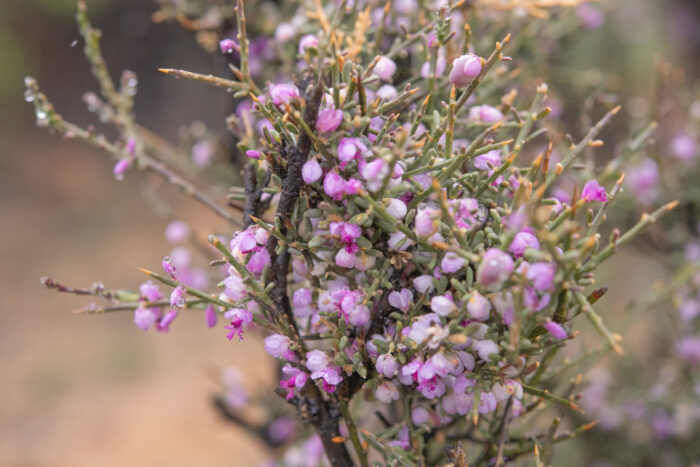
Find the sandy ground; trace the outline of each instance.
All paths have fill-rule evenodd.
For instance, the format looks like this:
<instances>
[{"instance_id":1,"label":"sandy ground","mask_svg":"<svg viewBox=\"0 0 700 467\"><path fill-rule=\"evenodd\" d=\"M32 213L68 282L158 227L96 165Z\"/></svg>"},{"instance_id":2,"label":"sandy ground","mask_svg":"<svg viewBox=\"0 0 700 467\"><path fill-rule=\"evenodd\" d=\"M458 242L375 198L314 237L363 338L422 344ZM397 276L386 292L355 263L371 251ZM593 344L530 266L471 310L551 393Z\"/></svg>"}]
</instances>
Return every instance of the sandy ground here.
<instances>
[{"instance_id":1,"label":"sandy ground","mask_svg":"<svg viewBox=\"0 0 700 467\"><path fill-rule=\"evenodd\" d=\"M209 397L218 387L214 369L232 365L241 367L249 376L251 390L269 377L269 363L262 356L261 342L251 337L244 345L226 340L223 328L207 329L200 314L180 316L169 334L143 333L133 325L130 312L96 316L75 316L69 311L87 304L89 300L43 290L38 279L44 274L77 286L88 286L97 279L110 286L137 286L143 279L136 266L155 269L168 248L161 238L166 220L155 217L142 200L140 188L147 176L135 174L119 184L111 177L111 166L99 153L75 144L65 144L34 129L24 140L33 139L32 150L3 141L0 171L0 328L0 395L0 464L16 466L106 466L251 465L266 451L237 428L222 421L210 406ZM202 229L224 227L209 217L200 219ZM183 201L182 195L166 188L173 201ZM181 205L185 213L194 211L187 201Z\"/></svg>"}]
</instances>

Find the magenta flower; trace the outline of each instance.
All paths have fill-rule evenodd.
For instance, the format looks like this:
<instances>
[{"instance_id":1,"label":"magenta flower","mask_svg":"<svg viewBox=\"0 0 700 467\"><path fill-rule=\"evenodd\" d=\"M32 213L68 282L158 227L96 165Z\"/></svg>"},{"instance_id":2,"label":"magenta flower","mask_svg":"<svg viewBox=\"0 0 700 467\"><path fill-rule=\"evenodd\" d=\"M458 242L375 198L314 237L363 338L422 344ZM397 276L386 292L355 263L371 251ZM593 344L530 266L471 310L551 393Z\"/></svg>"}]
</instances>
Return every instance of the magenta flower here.
<instances>
[{"instance_id":1,"label":"magenta flower","mask_svg":"<svg viewBox=\"0 0 700 467\"><path fill-rule=\"evenodd\" d=\"M174 244L181 243L185 242L188 238L190 234L190 229L188 225L184 222L180 220L174 220L167 225L165 232L165 237L167 241Z\"/></svg>"},{"instance_id":2,"label":"magenta flower","mask_svg":"<svg viewBox=\"0 0 700 467\"><path fill-rule=\"evenodd\" d=\"M246 152L246 156L251 159L260 159L261 154L259 151L255 150L247 150Z\"/></svg>"},{"instance_id":3,"label":"magenta flower","mask_svg":"<svg viewBox=\"0 0 700 467\"><path fill-rule=\"evenodd\" d=\"M173 309L164 315L156 324L156 329L161 332L165 332L169 331L169 326L175 319L178 315L178 309Z\"/></svg>"},{"instance_id":4,"label":"magenta flower","mask_svg":"<svg viewBox=\"0 0 700 467\"><path fill-rule=\"evenodd\" d=\"M178 280L177 278L176 271L175 267L171 264L171 262L170 258L166 256L162 261L162 266L164 271L174 280Z\"/></svg>"},{"instance_id":5,"label":"magenta flower","mask_svg":"<svg viewBox=\"0 0 700 467\"><path fill-rule=\"evenodd\" d=\"M388 101L394 100L398 97L398 93L397 89L393 86L389 84L385 84L378 89L376 93L376 97L380 98L381 100Z\"/></svg>"},{"instance_id":6,"label":"magenta flower","mask_svg":"<svg viewBox=\"0 0 700 467\"><path fill-rule=\"evenodd\" d=\"M336 130L340 125L343 119L343 111L332 108L326 108L320 112L317 119L316 126L317 130L322 133L328 133Z\"/></svg>"},{"instance_id":7,"label":"magenta flower","mask_svg":"<svg viewBox=\"0 0 700 467\"><path fill-rule=\"evenodd\" d=\"M459 88L465 87L471 83L475 77L479 75L482 69L481 58L476 55L470 53L460 56L454 60L452 65L453 67L449 75L449 79L452 84Z\"/></svg>"},{"instance_id":8,"label":"magenta flower","mask_svg":"<svg viewBox=\"0 0 700 467\"><path fill-rule=\"evenodd\" d=\"M348 162L355 158L364 156L368 149L366 145L359 138L351 137L341 138L339 142L337 152L338 158L343 162Z\"/></svg>"},{"instance_id":9,"label":"magenta flower","mask_svg":"<svg viewBox=\"0 0 700 467\"><path fill-rule=\"evenodd\" d=\"M306 184L310 184L315 182L321 178L323 172L321 167L319 163L315 158L311 158L303 165L302 170L302 178Z\"/></svg>"},{"instance_id":10,"label":"magenta flower","mask_svg":"<svg viewBox=\"0 0 700 467\"><path fill-rule=\"evenodd\" d=\"M185 303L185 296L184 298L185 291L185 287L182 285L180 285L173 289L170 298L170 303L171 307L176 308L180 308L184 307Z\"/></svg>"},{"instance_id":11,"label":"magenta flower","mask_svg":"<svg viewBox=\"0 0 700 467\"><path fill-rule=\"evenodd\" d=\"M545 323L544 322L543 326L552 336L559 340L567 338L567 333L563 327L559 324L553 321L549 321Z\"/></svg>"},{"instance_id":12,"label":"magenta flower","mask_svg":"<svg viewBox=\"0 0 700 467\"><path fill-rule=\"evenodd\" d=\"M294 395L294 389L301 390L308 380L308 374L288 364L282 368L282 372L290 377L288 379L280 381L280 387L289 390L285 398L289 401Z\"/></svg>"},{"instance_id":13,"label":"magenta flower","mask_svg":"<svg viewBox=\"0 0 700 467\"><path fill-rule=\"evenodd\" d=\"M219 44L220 50L222 54L230 54L234 51L240 51L239 46L235 40L229 38L225 38L220 40Z\"/></svg>"},{"instance_id":14,"label":"magenta flower","mask_svg":"<svg viewBox=\"0 0 700 467\"><path fill-rule=\"evenodd\" d=\"M231 341L236 334L241 342L243 340L243 329L253 321L253 316L251 312L246 309L234 308L225 312L224 316L228 320L230 320L230 324L225 327L229 332L226 337Z\"/></svg>"},{"instance_id":15,"label":"magenta flower","mask_svg":"<svg viewBox=\"0 0 700 467\"><path fill-rule=\"evenodd\" d=\"M693 137L686 133L678 133L671 141L670 147L672 156L684 162L689 162L693 160L697 157L697 143Z\"/></svg>"},{"instance_id":16,"label":"magenta flower","mask_svg":"<svg viewBox=\"0 0 700 467\"><path fill-rule=\"evenodd\" d=\"M113 174L117 180L123 180L125 172L129 169L132 164L133 160L129 157L125 157L117 161L117 162L114 166L113 170Z\"/></svg>"},{"instance_id":17,"label":"magenta flower","mask_svg":"<svg viewBox=\"0 0 700 467\"><path fill-rule=\"evenodd\" d=\"M336 171L332 171L327 173L324 179L323 186L325 193L332 198L337 201L343 198L344 193L344 189L345 181Z\"/></svg>"},{"instance_id":18,"label":"magenta flower","mask_svg":"<svg viewBox=\"0 0 700 467\"><path fill-rule=\"evenodd\" d=\"M157 285L150 281L144 282L146 283L141 284L139 289L141 297L149 302L153 302L163 298L163 295L161 294Z\"/></svg>"},{"instance_id":19,"label":"magenta flower","mask_svg":"<svg viewBox=\"0 0 700 467\"><path fill-rule=\"evenodd\" d=\"M215 326L217 322L217 316L216 311L215 311L213 306L211 304L206 307L204 314L207 327L211 328Z\"/></svg>"},{"instance_id":20,"label":"magenta flower","mask_svg":"<svg viewBox=\"0 0 700 467\"><path fill-rule=\"evenodd\" d=\"M591 201L607 202L608 199L606 191L596 180L589 180L584 186L581 195L582 200Z\"/></svg>"},{"instance_id":21,"label":"magenta flower","mask_svg":"<svg viewBox=\"0 0 700 467\"><path fill-rule=\"evenodd\" d=\"M443 55L439 55L436 62L435 76L442 76L445 70L446 66L446 60ZM424 79L428 79L430 76L430 62L428 61L422 65L421 70L421 75Z\"/></svg>"},{"instance_id":22,"label":"magenta flower","mask_svg":"<svg viewBox=\"0 0 700 467\"><path fill-rule=\"evenodd\" d=\"M290 83L286 83L284 84L274 84L270 86L269 92L272 99L274 105L279 106L287 104L291 101L300 97L299 89L294 85Z\"/></svg>"}]
</instances>

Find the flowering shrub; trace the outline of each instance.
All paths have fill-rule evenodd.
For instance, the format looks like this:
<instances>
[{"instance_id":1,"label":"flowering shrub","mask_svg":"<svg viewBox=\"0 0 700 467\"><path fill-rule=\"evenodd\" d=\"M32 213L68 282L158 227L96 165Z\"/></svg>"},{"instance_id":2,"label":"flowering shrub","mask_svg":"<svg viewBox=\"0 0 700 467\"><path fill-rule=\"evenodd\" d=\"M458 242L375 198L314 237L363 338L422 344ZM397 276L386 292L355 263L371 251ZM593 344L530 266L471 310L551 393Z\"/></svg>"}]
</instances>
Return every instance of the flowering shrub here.
<instances>
[{"instance_id":1,"label":"flowering shrub","mask_svg":"<svg viewBox=\"0 0 700 467\"><path fill-rule=\"evenodd\" d=\"M218 268L211 275L194 264L188 249L178 246L162 261L163 272L144 271L150 278L135 292L70 288L45 278L46 287L104 297L109 304L85 308L86 313L131 309L138 329L167 331L184 309L202 310L205 322L231 341L244 340L256 329L264 334L264 350L279 363L279 385L275 391L315 433L286 453L282 464L368 465L382 460L388 464L503 464L528 454L548 456L553 445L592 428L589 422L559 434L560 417L580 413L577 378L560 393L550 392L568 364L554 365L556 354L578 335L579 320L588 319L602 340L601 354L610 349L622 355L621 336L610 331L594 307L606 290L594 288L596 271L613 253L678 204L670 200L632 224L603 237L607 213L623 187L622 164L642 149L650 132L637 134L624 153L600 174L589 158L584 166L579 156L604 144L596 137L620 110L613 106L576 141L563 138L552 120L548 85L517 82L506 52L512 37L491 38L489 28L471 30L465 21L470 8L462 2L315 2L312 9L280 7L291 19L251 39L242 1L233 10L217 9L216 27L235 17L235 34L224 34L215 49L229 59L235 80L165 68L164 73L221 87L233 93L238 108L226 121L245 163L241 187L230 188L229 203L241 216L217 204L166 164L165 147L135 124L132 113L137 78L127 70L118 87L111 79L99 50L99 33L89 25L84 4L79 3L78 23L101 95L86 95L87 106L120 134L113 142L92 127L83 129L60 116L32 78L27 78L27 100L34 103L39 125L98 146L115 157L114 173L118 180L134 169L146 169L167 180L237 227L229 236L208 236ZM224 374L225 396L217 403L228 418L249 428L272 447L297 441L291 411L269 409L270 419L260 426L242 415L250 399L242 389L240 373L230 370ZM653 194L656 162L647 159L631 168L632 189L646 205L660 204ZM192 162L199 167L212 164L213 150L204 139L192 145ZM169 223L165 237L177 246L192 236L187 223ZM600 24L600 9L580 4L577 14L590 28ZM678 343L679 352L697 364L699 344L691 338ZM161 16L183 18L177 8L190 4L198 15L197 3L163 2ZM672 144L680 160L691 160L689 142L678 135ZM525 1L523 15L543 11Z\"/></svg>"}]
</instances>

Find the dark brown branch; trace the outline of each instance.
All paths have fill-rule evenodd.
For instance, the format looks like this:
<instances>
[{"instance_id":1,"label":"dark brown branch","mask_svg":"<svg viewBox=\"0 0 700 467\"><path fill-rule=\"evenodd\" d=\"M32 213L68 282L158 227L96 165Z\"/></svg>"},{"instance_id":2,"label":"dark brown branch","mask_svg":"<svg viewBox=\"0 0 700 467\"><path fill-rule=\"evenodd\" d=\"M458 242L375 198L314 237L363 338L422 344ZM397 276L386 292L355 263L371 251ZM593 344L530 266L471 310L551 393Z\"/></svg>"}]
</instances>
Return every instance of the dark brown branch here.
<instances>
[{"instance_id":1,"label":"dark brown branch","mask_svg":"<svg viewBox=\"0 0 700 467\"><path fill-rule=\"evenodd\" d=\"M267 426L263 425L255 425L248 421L238 414L232 411L221 396L216 395L212 397L212 402L219 413L225 420L234 424L244 429L250 434L264 442L268 447L275 448L281 446L281 444L270 437Z\"/></svg>"}]
</instances>

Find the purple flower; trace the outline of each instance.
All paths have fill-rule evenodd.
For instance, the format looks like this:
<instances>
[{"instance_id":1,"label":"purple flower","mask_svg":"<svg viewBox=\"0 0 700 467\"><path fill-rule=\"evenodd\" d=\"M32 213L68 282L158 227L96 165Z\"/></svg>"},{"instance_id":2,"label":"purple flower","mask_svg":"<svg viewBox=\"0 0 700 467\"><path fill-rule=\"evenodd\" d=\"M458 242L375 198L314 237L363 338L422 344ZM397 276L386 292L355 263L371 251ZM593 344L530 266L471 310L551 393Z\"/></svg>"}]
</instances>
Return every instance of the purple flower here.
<instances>
[{"instance_id":1,"label":"purple flower","mask_svg":"<svg viewBox=\"0 0 700 467\"><path fill-rule=\"evenodd\" d=\"M344 193L344 189L345 181L336 171L332 171L327 173L324 179L323 186L325 193L332 198L337 201L343 198Z\"/></svg>"},{"instance_id":2,"label":"purple flower","mask_svg":"<svg viewBox=\"0 0 700 467\"><path fill-rule=\"evenodd\" d=\"M438 210L430 208L424 208L426 209L419 210L415 218L415 230L417 235L421 237L429 237L436 233L438 228L437 216L439 212Z\"/></svg>"},{"instance_id":3,"label":"purple flower","mask_svg":"<svg viewBox=\"0 0 700 467\"><path fill-rule=\"evenodd\" d=\"M447 274L454 273L460 271L464 267L465 261L464 259L453 252L447 252L441 262L441 268L443 273Z\"/></svg>"},{"instance_id":4,"label":"purple flower","mask_svg":"<svg viewBox=\"0 0 700 467\"><path fill-rule=\"evenodd\" d=\"M291 100L298 99L300 95L298 88L294 85L290 83L283 84L274 84L270 86L269 92L272 99L274 105L279 106L289 103Z\"/></svg>"},{"instance_id":5,"label":"purple flower","mask_svg":"<svg viewBox=\"0 0 700 467\"><path fill-rule=\"evenodd\" d=\"M247 150L246 152L246 156L251 159L260 159L261 154L259 151L255 150Z\"/></svg>"},{"instance_id":6,"label":"purple flower","mask_svg":"<svg viewBox=\"0 0 700 467\"><path fill-rule=\"evenodd\" d=\"M362 167L361 172L362 177L368 182L368 189L373 192L379 190L381 187L385 178L389 175L390 171L389 165L381 158L377 158Z\"/></svg>"},{"instance_id":7,"label":"purple flower","mask_svg":"<svg viewBox=\"0 0 700 467\"><path fill-rule=\"evenodd\" d=\"M165 232L165 237L167 241L174 244L181 243L185 242L188 238L190 234L190 229L188 225L184 222L180 220L174 220L167 225Z\"/></svg>"},{"instance_id":8,"label":"purple flower","mask_svg":"<svg viewBox=\"0 0 700 467\"><path fill-rule=\"evenodd\" d=\"M488 319L491 308L491 304L487 298L475 291L472 294L467 304L467 310L472 317L473 318L478 321L484 321Z\"/></svg>"},{"instance_id":9,"label":"purple flower","mask_svg":"<svg viewBox=\"0 0 700 467\"><path fill-rule=\"evenodd\" d=\"M402 219L406 216L407 212L407 208L406 204L402 201L394 198L389 198L391 199L386 200L387 205L386 208L387 212L393 217L397 219Z\"/></svg>"},{"instance_id":10,"label":"purple flower","mask_svg":"<svg viewBox=\"0 0 700 467\"><path fill-rule=\"evenodd\" d=\"M545 323L544 322L543 326L552 336L559 340L567 338L567 334L564 328L559 324L553 321L549 321Z\"/></svg>"},{"instance_id":11,"label":"purple flower","mask_svg":"<svg viewBox=\"0 0 700 467\"><path fill-rule=\"evenodd\" d=\"M525 251L529 248L540 250L540 244L536 236L526 231L522 231L516 234L509 248L509 252L510 252L517 258L522 257Z\"/></svg>"},{"instance_id":12,"label":"purple flower","mask_svg":"<svg viewBox=\"0 0 700 467\"><path fill-rule=\"evenodd\" d=\"M180 308L184 307L185 303L185 296L184 298L185 291L185 287L182 285L180 285L173 289L170 298L170 303L171 307L176 308Z\"/></svg>"},{"instance_id":13,"label":"purple flower","mask_svg":"<svg viewBox=\"0 0 700 467\"><path fill-rule=\"evenodd\" d=\"M389 81L395 72L397 68L396 63L388 57L382 56L378 61L373 71L375 75L379 76L382 80Z\"/></svg>"},{"instance_id":14,"label":"purple flower","mask_svg":"<svg viewBox=\"0 0 700 467\"><path fill-rule=\"evenodd\" d=\"M222 54L231 54L234 50L239 52L239 46L235 40L229 38L225 38L220 40L219 44L220 50Z\"/></svg>"},{"instance_id":15,"label":"purple flower","mask_svg":"<svg viewBox=\"0 0 700 467\"><path fill-rule=\"evenodd\" d=\"M376 97L380 98L381 100L388 101L394 100L398 97L398 93L397 89L393 86L389 84L385 84L378 89L376 93Z\"/></svg>"},{"instance_id":16,"label":"purple flower","mask_svg":"<svg viewBox=\"0 0 700 467\"><path fill-rule=\"evenodd\" d=\"M446 316L456 311L457 307L449 296L441 295L440 296L436 296L431 299L431 310L440 316Z\"/></svg>"},{"instance_id":17,"label":"purple flower","mask_svg":"<svg viewBox=\"0 0 700 467\"><path fill-rule=\"evenodd\" d=\"M123 180L124 174L129 168L132 165L133 159L129 157L125 157L117 161L117 162L114 166L113 170L113 174L117 180Z\"/></svg>"},{"instance_id":18,"label":"purple flower","mask_svg":"<svg viewBox=\"0 0 700 467\"><path fill-rule=\"evenodd\" d=\"M656 187L659 177L659 171L657 163L652 158L645 158L641 163L628 169L625 180L633 193L638 198L641 203L650 204L656 199Z\"/></svg>"},{"instance_id":19,"label":"purple flower","mask_svg":"<svg viewBox=\"0 0 700 467\"><path fill-rule=\"evenodd\" d=\"M347 319L350 324L356 327L365 327L369 323L370 317L370 311L368 307L363 305L356 305L347 312Z\"/></svg>"},{"instance_id":20,"label":"purple flower","mask_svg":"<svg viewBox=\"0 0 700 467\"><path fill-rule=\"evenodd\" d=\"M446 66L446 60L443 55L439 55L436 62L435 76L440 76L444 73ZM424 79L428 79L430 76L430 62L428 61L423 64L421 68L421 75Z\"/></svg>"},{"instance_id":21,"label":"purple flower","mask_svg":"<svg viewBox=\"0 0 700 467\"><path fill-rule=\"evenodd\" d=\"M164 271L174 280L178 280L177 278L176 271L175 267L171 264L171 262L170 258L166 256L162 261L162 266Z\"/></svg>"},{"instance_id":22,"label":"purple flower","mask_svg":"<svg viewBox=\"0 0 700 467\"><path fill-rule=\"evenodd\" d=\"M388 381L383 381L377 388L375 392L376 399L387 404L399 399L399 394L398 390L394 384Z\"/></svg>"},{"instance_id":23,"label":"purple flower","mask_svg":"<svg viewBox=\"0 0 700 467\"><path fill-rule=\"evenodd\" d=\"M263 343L265 351L270 355L274 357L279 359L283 358L287 358L286 356L290 351L290 347L289 349L290 342L289 338L280 334L272 334L264 339Z\"/></svg>"},{"instance_id":24,"label":"purple flower","mask_svg":"<svg viewBox=\"0 0 700 467\"><path fill-rule=\"evenodd\" d=\"M165 332L169 331L169 326L175 319L178 315L178 309L173 309L163 316L156 324L156 329L160 332Z\"/></svg>"},{"instance_id":25,"label":"purple flower","mask_svg":"<svg viewBox=\"0 0 700 467\"><path fill-rule=\"evenodd\" d=\"M140 306L134 310L134 322L138 328L144 331L147 331L156 323L157 317L150 309Z\"/></svg>"},{"instance_id":26,"label":"purple flower","mask_svg":"<svg viewBox=\"0 0 700 467\"><path fill-rule=\"evenodd\" d=\"M686 133L680 133L673 138L670 145L671 152L674 157L684 162L689 162L695 159L697 155L697 144L693 137Z\"/></svg>"},{"instance_id":27,"label":"purple flower","mask_svg":"<svg viewBox=\"0 0 700 467\"><path fill-rule=\"evenodd\" d=\"M191 153L191 157L194 164L198 167L204 167L208 166L211 162L214 155L214 149L210 143L206 141L200 141L192 146Z\"/></svg>"},{"instance_id":28,"label":"purple flower","mask_svg":"<svg viewBox=\"0 0 700 467\"><path fill-rule=\"evenodd\" d=\"M480 358L485 361L489 362L492 354L499 355L499 349L498 345L491 340L482 340L474 343L473 347L477 352Z\"/></svg>"},{"instance_id":29,"label":"purple flower","mask_svg":"<svg viewBox=\"0 0 700 467\"><path fill-rule=\"evenodd\" d=\"M417 277L413 280L413 284L417 291L422 294L425 293L431 293L434 289L433 280L433 276L429 275L422 275Z\"/></svg>"},{"instance_id":30,"label":"purple flower","mask_svg":"<svg viewBox=\"0 0 700 467\"><path fill-rule=\"evenodd\" d=\"M388 301L389 305L393 307L397 308L403 311L403 312L407 312L410 306L413 302L413 293L409 289L403 288L399 291L393 291L389 294Z\"/></svg>"},{"instance_id":31,"label":"purple flower","mask_svg":"<svg viewBox=\"0 0 700 467\"><path fill-rule=\"evenodd\" d=\"M584 186L581 194L581 198L587 201L592 201L607 202L608 199L606 191L596 180L589 180Z\"/></svg>"},{"instance_id":32,"label":"purple flower","mask_svg":"<svg viewBox=\"0 0 700 467\"><path fill-rule=\"evenodd\" d=\"M488 105L483 105L470 108L468 119L477 123L492 124L500 121L504 119L504 117L501 111L492 106Z\"/></svg>"},{"instance_id":33,"label":"purple flower","mask_svg":"<svg viewBox=\"0 0 700 467\"><path fill-rule=\"evenodd\" d=\"M553 288L553 281L556 270L555 264L546 262L537 262L528 266L526 274L526 278L532 282L536 290L543 291L551 291Z\"/></svg>"},{"instance_id":34,"label":"purple flower","mask_svg":"<svg viewBox=\"0 0 700 467\"><path fill-rule=\"evenodd\" d=\"M351 137L341 138L339 142L337 152L339 160L347 163L348 162L357 157L363 156L368 151L367 147L359 138Z\"/></svg>"},{"instance_id":35,"label":"purple flower","mask_svg":"<svg viewBox=\"0 0 700 467\"><path fill-rule=\"evenodd\" d=\"M308 379L308 374L288 364L287 364L281 369L284 374L290 377L286 380L280 380L280 387L289 390L285 399L290 400L294 395L294 389L302 389Z\"/></svg>"},{"instance_id":36,"label":"purple flower","mask_svg":"<svg viewBox=\"0 0 700 467\"><path fill-rule=\"evenodd\" d=\"M487 287L501 283L510 277L514 266L512 258L506 253L496 248L491 248L485 252L478 270L478 282Z\"/></svg>"},{"instance_id":37,"label":"purple flower","mask_svg":"<svg viewBox=\"0 0 700 467\"><path fill-rule=\"evenodd\" d=\"M346 268L354 268L356 261L356 257L353 252L349 252L344 247L337 252L335 259L337 265Z\"/></svg>"},{"instance_id":38,"label":"purple flower","mask_svg":"<svg viewBox=\"0 0 700 467\"><path fill-rule=\"evenodd\" d=\"M449 79L452 84L459 88L465 87L471 83L473 79L479 75L482 69L481 58L473 54L466 54L456 58L453 62L453 67L449 75Z\"/></svg>"},{"instance_id":39,"label":"purple flower","mask_svg":"<svg viewBox=\"0 0 700 467\"><path fill-rule=\"evenodd\" d=\"M323 172L321 167L319 163L315 158L311 158L303 165L302 170L302 178L306 184L310 184L315 182L321 178Z\"/></svg>"},{"instance_id":40,"label":"purple flower","mask_svg":"<svg viewBox=\"0 0 700 467\"><path fill-rule=\"evenodd\" d=\"M481 155L474 158L474 164L476 168L483 170L490 170L497 167L501 165L501 151L497 150L493 150Z\"/></svg>"},{"instance_id":41,"label":"purple flower","mask_svg":"<svg viewBox=\"0 0 700 467\"><path fill-rule=\"evenodd\" d=\"M328 133L336 130L340 125L343 119L343 111L330 108L326 108L320 112L317 119L316 126L317 130L322 133Z\"/></svg>"},{"instance_id":42,"label":"purple flower","mask_svg":"<svg viewBox=\"0 0 700 467\"><path fill-rule=\"evenodd\" d=\"M388 378L392 378L398 371L399 365L395 358L390 354L381 354L377 359L375 366L378 372Z\"/></svg>"},{"instance_id":43,"label":"purple flower","mask_svg":"<svg viewBox=\"0 0 700 467\"><path fill-rule=\"evenodd\" d=\"M577 5L575 9L577 15L583 24L588 29L596 29L602 26L605 21L605 14L599 9L593 6L589 3L585 2Z\"/></svg>"},{"instance_id":44,"label":"purple flower","mask_svg":"<svg viewBox=\"0 0 700 467\"><path fill-rule=\"evenodd\" d=\"M163 298L163 295L161 294L157 285L150 281L148 281L142 284L141 284L139 289L141 297L145 299L150 302L153 302Z\"/></svg>"},{"instance_id":45,"label":"purple flower","mask_svg":"<svg viewBox=\"0 0 700 467\"><path fill-rule=\"evenodd\" d=\"M303 36L300 40L298 49L300 54L302 54L309 48L316 48L319 43L317 36L313 34L308 34Z\"/></svg>"},{"instance_id":46,"label":"purple flower","mask_svg":"<svg viewBox=\"0 0 700 467\"><path fill-rule=\"evenodd\" d=\"M215 326L217 322L217 316L216 311L215 311L213 306L211 304L206 307L204 314L207 327L211 328Z\"/></svg>"},{"instance_id":47,"label":"purple flower","mask_svg":"<svg viewBox=\"0 0 700 467\"><path fill-rule=\"evenodd\" d=\"M280 22L275 31L275 39L278 43L282 44L290 41L294 38L297 33L297 30L295 26L287 22Z\"/></svg>"},{"instance_id":48,"label":"purple flower","mask_svg":"<svg viewBox=\"0 0 700 467\"><path fill-rule=\"evenodd\" d=\"M252 274L256 276L260 276L265 268L269 265L270 261L270 256L268 251L264 248L260 248L259 251L253 252L250 259L246 265L246 269Z\"/></svg>"},{"instance_id":49,"label":"purple flower","mask_svg":"<svg viewBox=\"0 0 700 467\"><path fill-rule=\"evenodd\" d=\"M232 310L226 311L224 315L227 320L230 320L230 324L224 327L230 332L226 336L230 341L237 335L240 341L243 341L243 333L244 327L250 324L253 320L253 316L251 312L246 309L233 308Z\"/></svg>"},{"instance_id":50,"label":"purple flower","mask_svg":"<svg viewBox=\"0 0 700 467\"><path fill-rule=\"evenodd\" d=\"M700 337L684 337L681 341L677 343L676 348L676 352L679 357L680 358L689 362L689 363L696 364L700 363Z\"/></svg>"}]
</instances>

